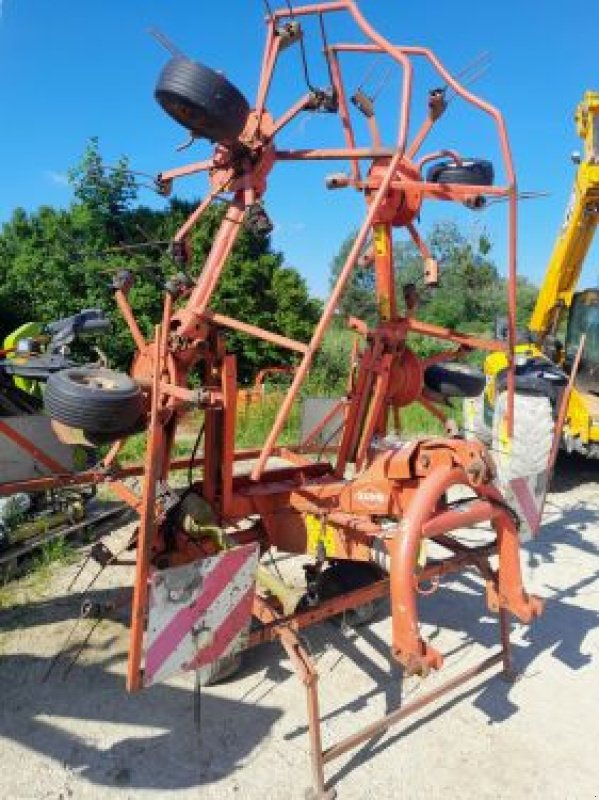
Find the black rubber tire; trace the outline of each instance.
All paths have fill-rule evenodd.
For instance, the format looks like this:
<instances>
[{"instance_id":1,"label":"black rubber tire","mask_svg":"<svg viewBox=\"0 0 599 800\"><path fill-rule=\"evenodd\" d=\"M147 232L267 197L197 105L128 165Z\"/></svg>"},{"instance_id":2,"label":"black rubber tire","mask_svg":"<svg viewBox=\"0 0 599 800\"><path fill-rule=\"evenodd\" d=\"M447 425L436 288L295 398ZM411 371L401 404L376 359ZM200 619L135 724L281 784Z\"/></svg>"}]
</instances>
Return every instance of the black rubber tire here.
<instances>
[{"instance_id":1,"label":"black rubber tire","mask_svg":"<svg viewBox=\"0 0 599 800\"><path fill-rule=\"evenodd\" d=\"M494 169L491 162L483 159L464 159L461 165L451 161L440 162L430 167L427 173L427 181L432 183L469 185L476 186L492 186L494 181Z\"/></svg>"},{"instance_id":2,"label":"black rubber tire","mask_svg":"<svg viewBox=\"0 0 599 800\"><path fill-rule=\"evenodd\" d=\"M112 432L102 432L83 430L84 435L89 444L95 447L99 447L113 443L118 438L126 438L142 433L147 430L148 422L148 414L142 414L138 419L135 425L125 431L118 431L119 436Z\"/></svg>"},{"instance_id":3,"label":"black rubber tire","mask_svg":"<svg viewBox=\"0 0 599 800\"><path fill-rule=\"evenodd\" d=\"M230 144L236 141L244 128L250 111L248 102L241 92L222 75L198 62L181 57L175 57L167 62L160 75L155 90L155 98L168 115L188 130L195 137L204 138L223 144Z\"/></svg>"},{"instance_id":4,"label":"black rubber tire","mask_svg":"<svg viewBox=\"0 0 599 800\"><path fill-rule=\"evenodd\" d=\"M424 378L425 387L445 397L457 397L461 398L474 397L481 394L485 386L485 377L482 371L469 365L458 363L452 364L451 363L430 365L425 371Z\"/></svg>"},{"instance_id":5,"label":"black rubber tire","mask_svg":"<svg viewBox=\"0 0 599 800\"><path fill-rule=\"evenodd\" d=\"M49 376L44 395L44 406L49 416L56 421L73 428L81 429L93 435L118 437L129 435L137 428L143 411L143 398L139 386L126 374L102 368L88 367L70 367Z\"/></svg>"},{"instance_id":6,"label":"black rubber tire","mask_svg":"<svg viewBox=\"0 0 599 800\"><path fill-rule=\"evenodd\" d=\"M384 575L379 566L370 562L337 561L323 571L319 577L318 595L321 601L325 601L349 592L364 588L378 580ZM376 615L377 607L377 602L373 601L345 612L337 617L340 622L354 628L370 623Z\"/></svg>"}]
</instances>

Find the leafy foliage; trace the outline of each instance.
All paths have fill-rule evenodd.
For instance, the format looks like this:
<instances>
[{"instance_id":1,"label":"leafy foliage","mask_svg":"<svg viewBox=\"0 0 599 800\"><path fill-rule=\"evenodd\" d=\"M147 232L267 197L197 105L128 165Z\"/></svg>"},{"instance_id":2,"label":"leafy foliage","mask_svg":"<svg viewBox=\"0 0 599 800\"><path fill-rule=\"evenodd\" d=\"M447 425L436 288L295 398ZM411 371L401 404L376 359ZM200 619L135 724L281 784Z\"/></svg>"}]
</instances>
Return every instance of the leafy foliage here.
<instances>
[{"instance_id":1,"label":"leafy foliage","mask_svg":"<svg viewBox=\"0 0 599 800\"><path fill-rule=\"evenodd\" d=\"M302 341L309 340L320 311L320 302L310 298L306 283L296 270L285 266L282 254L271 251L268 237L259 237L243 229L225 269L212 303L214 310L271 331ZM261 340L235 332L230 332L226 334L232 352L243 353L237 369L242 380L246 381L264 365L288 363L293 359L290 353ZM199 268L207 253L204 242L198 242L196 237L194 264Z\"/></svg>"},{"instance_id":2,"label":"leafy foliage","mask_svg":"<svg viewBox=\"0 0 599 800\"><path fill-rule=\"evenodd\" d=\"M164 283L179 269L168 255L168 242L193 208L194 204L173 198L163 209L151 209L138 204L137 188L124 157L113 168L105 165L95 138L89 144L80 163L70 173L75 199L68 209L42 207L30 214L17 208L0 233L0 335L4 335L27 320L50 321L90 307L101 307L111 314L114 331L97 342L115 366L126 370L133 354L133 341L113 301L111 286L112 274L126 268L138 276L129 296L141 329L148 338L161 315ZM423 302L418 316L427 321L484 335L492 335L495 317L505 314L506 286L492 259L492 244L484 233L474 242L467 240L453 223L440 223L433 228L427 243L441 265L441 286L431 291L422 286L422 257L410 242L395 245L400 307L403 287L412 282L420 288ZM308 341L320 310L320 302L310 297L304 280L297 271L286 266L282 254L273 250L269 237L242 229L211 304L214 310L295 339ZM311 371L309 390L322 395L344 391L351 338L331 331ZM265 342L234 332L228 332L229 348L239 354L238 372L241 382L249 382L261 367L292 362L293 354ZM339 326L349 314L372 323L376 316L373 269L369 266L355 269L342 298L338 314ZM194 230L193 260L188 273L195 278L200 273L225 210L215 205ZM518 287L518 324L525 326L536 296L536 287L521 278ZM353 234L344 241L331 266L331 284L337 278L355 238ZM439 348L438 342L413 336L411 342L418 352L426 354Z\"/></svg>"},{"instance_id":3,"label":"leafy foliage","mask_svg":"<svg viewBox=\"0 0 599 800\"><path fill-rule=\"evenodd\" d=\"M375 319L377 310L375 294L375 281L374 272L371 267L362 267L357 265L347 283L338 307L339 315L344 318L354 316L372 323ZM331 264L331 275L330 280L331 288L335 285L356 238L356 233L354 232L348 235L341 245Z\"/></svg>"},{"instance_id":4,"label":"leafy foliage","mask_svg":"<svg viewBox=\"0 0 599 800\"><path fill-rule=\"evenodd\" d=\"M397 242L394 247L397 278L397 297L400 310L402 306L403 288L411 283L417 287L422 301L417 313L419 319L435 324L490 338L495 335L495 319L506 315L507 303L507 281L501 277L491 256L492 244L488 236L483 232L474 243L466 238L453 222L440 222L434 226L427 240L428 247L440 265L440 282L437 288L429 289L424 286L422 256L411 242ZM374 299L374 271L372 267L362 267L355 270L346 287L339 305L336 332L331 332L328 347L326 342L313 370L312 379L317 386L327 381L335 394L343 391L343 366L347 364L347 355L351 339L344 326L349 316L359 317L372 326L376 319L376 303ZM524 278L519 276L517 287L517 324L521 329L526 327L537 296L537 287ZM409 341L411 348L420 355L427 356L444 348L439 340L412 334ZM331 265L331 286L335 283L355 239L353 232L342 244ZM480 353L474 353L471 360L480 361Z\"/></svg>"},{"instance_id":5,"label":"leafy foliage","mask_svg":"<svg viewBox=\"0 0 599 800\"><path fill-rule=\"evenodd\" d=\"M97 341L115 366L126 370L134 351L131 337L113 301L111 283L113 274L127 268L138 276L129 297L142 331L149 337L161 316L164 283L179 269L168 256L168 242L195 205L174 198L164 209L154 210L137 204L137 190L125 157L112 168L105 165L96 139L91 140L80 163L69 173L76 201L66 210L43 207L30 214L18 208L0 233L0 334L4 335L27 320L47 322L92 307L101 307L112 315L113 332ZM282 254L273 250L268 236L258 236L243 228L227 265L212 305L212 309L291 337L306 341L319 314L319 303L310 298L305 281L295 270L285 266ZM290 353L249 337L231 332L231 345L239 355L239 376L246 381L262 366L291 360ZM189 275L199 275L225 209L212 208L194 231L194 256Z\"/></svg>"},{"instance_id":6,"label":"leafy foliage","mask_svg":"<svg viewBox=\"0 0 599 800\"><path fill-rule=\"evenodd\" d=\"M438 325L489 336L493 333L495 318L506 314L507 292L506 280L500 276L491 256L492 244L484 232L475 242L468 241L453 222L440 222L434 226L428 238L428 246L440 266L440 283L438 288L428 289L424 287L421 255L412 243L398 242L394 248L398 279L397 294L400 305L404 286L413 282L420 291L422 302L418 315L421 319ZM376 314L374 296L374 271L371 266L356 269L344 292L339 309L342 318L354 315L372 324ZM518 323L522 328L526 325L536 298L537 288L521 276L518 283ZM356 236L352 233L343 243L331 266L331 284L335 282Z\"/></svg>"}]
</instances>

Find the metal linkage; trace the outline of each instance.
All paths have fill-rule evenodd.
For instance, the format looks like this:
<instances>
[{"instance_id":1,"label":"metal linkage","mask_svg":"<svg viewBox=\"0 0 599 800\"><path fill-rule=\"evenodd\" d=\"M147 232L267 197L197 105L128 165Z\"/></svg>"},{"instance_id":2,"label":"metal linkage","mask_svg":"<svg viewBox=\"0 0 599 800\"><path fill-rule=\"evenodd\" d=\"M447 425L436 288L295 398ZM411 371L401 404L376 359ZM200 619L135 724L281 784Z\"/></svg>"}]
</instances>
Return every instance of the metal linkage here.
<instances>
[{"instance_id":1,"label":"metal linkage","mask_svg":"<svg viewBox=\"0 0 599 800\"><path fill-rule=\"evenodd\" d=\"M172 445L180 415L191 406L204 410L204 446L201 478L189 488L210 508L213 519L236 525L248 518L256 520L239 541L260 541L283 551L314 556L316 578L328 560L379 563L390 575L371 588L343 595L293 614L257 593L253 611L264 627L248 635L248 645L278 637L307 688L314 786L317 797L326 797L323 764L498 663L511 666L506 618L508 612L528 622L541 611L541 603L524 592L519 564L519 539L514 521L493 484L493 465L485 447L453 437L405 442L388 438L390 416L397 429L401 409L416 400L454 429L423 381L426 368L476 348L505 351L511 364L514 340L516 252L516 182L502 114L467 90L427 48L395 46L371 27L352 0L273 9L267 3L267 34L256 104L236 142L217 143L211 159L160 173L159 184L170 189L174 181L190 174L209 173L210 188L204 200L174 235L172 248L183 262L190 260L192 231L214 201L228 195L229 205L198 279L176 297L167 295L162 321L151 343L144 340L123 292L116 297L139 349L132 375L149 390L149 418L127 684L132 691L143 686L142 653L148 606L148 580L153 572L215 555L222 541L196 520L194 537L184 533L175 508L167 525L156 487L172 469ZM433 693L323 753L321 745L316 672L296 631L389 592L392 618L392 656L410 673L425 674L442 666L443 657L419 636L417 594L451 571L477 567L487 584L487 602L502 619L502 651ZM272 171L279 163L347 160L350 174L339 174L329 185L357 189L366 201L366 216L309 343L304 344L214 312L210 303L243 224L262 217L262 203ZM507 198L510 204L509 343L491 342L419 322L417 288L406 294L404 315L395 294L394 230L403 227L422 253L425 283L436 284L439 269L416 227L424 204L431 201L470 203L480 197ZM292 449L278 450L277 443L341 296L369 240L379 319L373 330L356 321L364 345L354 352L348 394L330 418L341 419L334 460L314 462L308 452L328 423L329 416L306 439L302 456ZM234 474L237 388L235 358L226 352L221 330L227 327L299 352L301 357L272 427L248 475ZM505 184L500 186L439 183L423 178L423 165L445 157L461 166L461 156L452 148L418 157L425 141L446 108L449 91L494 120L504 162ZM304 38L310 16L319 24L335 103L326 109L339 114L343 139L339 148L280 150L275 143L281 131L300 114L323 110L309 74ZM342 58L384 54L400 74L402 88L396 133L390 140L377 125L375 103L363 92L354 96L354 107L367 114L371 143L360 143L342 76ZM308 93L276 119L268 111L270 89L284 49L299 41ZM413 61L424 57L437 72L445 88L431 92L422 125L410 142L408 134L412 110ZM484 522L495 531L495 542L479 551L451 547L456 528ZM323 19L344 11L367 40L362 45L331 42ZM457 349L420 360L408 345L413 332L456 343ZM426 539L442 541L450 555L425 566L419 579L414 568ZM464 508L449 507L445 500L448 489L461 486L471 489L475 498ZM193 392L186 387L192 369L202 375L202 390ZM288 459L290 466L271 468L268 461L277 451ZM488 565L491 553L499 555L496 571Z\"/></svg>"},{"instance_id":2,"label":"metal linkage","mask_svg":"<svg viewBox=\"0 0 599 800\"><path fill-rule=\"evenodd\" d=\"M425 370L449 357L446 350L422 360L410 347L410 335L417 334L455 343L452 358L475 348L505 351L509 366L508 391L513 408L513 352L515 329L517 189L509 142L501 112L471 93L427 48L393 44L370 25L353 0L337 0L272 10L267 2L266 41L256 101L238 137L218 142L210 159L160 173L157 183L168 193L175 179L205 173L210 184L205 198L174 235L171 250L181 265L191 261L193 229L214 202L228 196L228 206L199 276L189 285L180 285L165 294L163 315L151 341L145 339L127 299L128 284L115 287L115 296L137 348L131 374L144 388L147 401L147 444L144 466L125 472L114 463L103 478L115 481L127 474L143 475L142 497L135 498L124 484L115 483L122 495L140 513L127 680L129 691L144 686L144 636L149 636L164 661L171 652L197 652L179 666L224 661L243 647L278 638L289 655L295 670L306 687L315 797L325 798L324 764L495 665L510 669L508 612L527 623L542 611L541 602L524 591L520 567L518 529L495 484L492 457L482 444L461 439L425 383ZM297 631L384 595L390 596L392 625L391 656L410 674L423 675L442 666L443 656L420 636L417 597L447 573L475 567L485 579L488 607L500 615L502 652L375 724L323 752L320 731L316 671ZM330 184L359 191L366 204L365 217L308 344L217 313L210 306L243 224L267 224L260 212L272 171L283 164L346 160L350 170ZM438 268L416 227L425 203L466 201L486 196L509 200L508 343L492 342L418 321L418 293L415 286L404 293L404 311L396 296L395 229L404 229L421 251L425 281L435 284ZM360 338L352 354L347 396L305 439L304 446L280 448L277 443L335 313L340 298L369 242L379 320L372 329L354 319L353 325ZM235 356L227 352L223 331L226 327L298 352L301 358L263 447L251 452L235 449L238 389ZM456 167L464 163L454 147L419 157L420 150L446 108L446 90L494 121L505 174L504 185L448 183L423 178L422 166L448 155ZM374 103L361 103L369 116L369 142L361 142L342 76L345 57L369 57L384 53L400 77L401 90L395 131L379 130ZM310 16L320 27L332 89L316 103L308 74L309 92L276 118L268 110L270 89L285 47L304 36ZM274 580L249 580L246 559L236 557L249 544L313 558L307 605L290 612L289 596ZM189 409L202 412L204 454L192 463L201 467L201 476L180 495L161 491L175 465L173 445L180 420ZM280 133L297 115L324 110L339 114L341 140L338 147L281 151L276 144ZM357 563L380 569L381 581L324 601L317 591L328 566ZM406 440L399 437L401 409L418 401L449 426L448 436ZM420 128L410 141L414 61L427 59L446 88L430 93ZM460 528L484 523L491 527L494 538L489 546L464 550L454 535ZM333 42L323 23L343 12L362 36L362 43ZM191 564L206 566L203 578L164 595L168 577ZM321 435L333 418L342 420L330 460L313 457ZM438 541L450 555L418 566L427 540ZM467 487L473 499L460 508L447 503L447 491ZM252 613L263 625L251 631L247 587L254 593ZM281 35L287 23L301 24L295 34ZM235 469L237 462L250 459L249 472ZM200 386L189 387L191 374L200 375ZM152 603L151 592L163 591L160 604ZM286 465L272 465L273 455L285 457ZM217 596L222 599L218 614L212 610ZM497 568L490 567L489 555L497 556ZM88 482L103 479L94 471Z\"/></svg>"}]
</instances>

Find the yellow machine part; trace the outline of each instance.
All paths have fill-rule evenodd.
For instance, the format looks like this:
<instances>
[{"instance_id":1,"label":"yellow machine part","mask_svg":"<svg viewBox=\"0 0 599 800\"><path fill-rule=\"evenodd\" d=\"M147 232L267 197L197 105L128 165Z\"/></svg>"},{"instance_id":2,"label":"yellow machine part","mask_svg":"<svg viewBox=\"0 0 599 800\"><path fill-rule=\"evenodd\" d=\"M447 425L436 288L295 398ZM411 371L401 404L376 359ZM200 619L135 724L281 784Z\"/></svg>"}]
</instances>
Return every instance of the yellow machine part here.
<instances>
[{"instance_id":1,"label":"yellow machine part","mask_svg":"<svg viewBox=\"0 0 599 800\"><path fill-rule=\"evenodd\" d=\"M572 192L563 224L558 234L529 324L529 329L543 339L548 333L556 330L560 318L570 308L586 256L593 240L598 220L599 188L599 92L586 92L582 101L577 108L575 117L577 132L584 142L584 154L577 169Z\"/></svg>"},{"instance_id":2,"label":"yellow machine part","mask_svg":"<svg viewBox=\"0 0 599 800\"><path fill-rule=\"evenodd\" d=\"M5 338L3 346L6 349L16 348L20 340L34 338L40 336L42 329L41 323L31 322L22 325ZM41 396L41 388L39 382L34 380L15 376L13 380L16 387L29 394L37 396ZM18 363L19 359L26 361L28 357L23 357L16 353L9 353L7 357L12 360Z\"/></svg>"},{"instance_id":3,"label":"yellow machine part","mask_svg":"<svg viewBox=\"0 0 599 800\"><path fill-rule=\"evenodd\" d=\"M494 405L496 397L495 384L495 379L498 374L507 368L508 364L507 355L503 352L494 352L487 356L484 363L484 371L487 378L487 384L485 390L485 397L492 407ZM516 356L532 358L539 357L545 357L541 350L535 344L522 344L516 346L515 351Z\"/></svg>"},{"instance_id":4,"label":"yellow machine part","mask_svg":"<svg viewBox=\"0 0 599 800\"><path fill-rule=\"evenodd\" d=\"M312 514L306 514L307 545L307 553L315 556L323 554L327 558L333 558L341 554L337 552L336 543L336 533L335 529L332 525L324 523L320 517ZM426 565L427 559L427 547L426 540L422 540L419 550L417 560L417 567L421 569Z\"/></svg>"},{"instance_id":5,"label":"yellow machine part","mask_svg":"<svg viewBox=\"0 0 599 800\"><path fill-rule=\"evenodd\" d=\"M579 162L564 221L556 240L528 327L540 345L524 344L516 347L516 357L547 357L541 348L548 334L555 334L567 316L573 300L585 258L593 240L599 218L599 92L587 91L576 109L575 119L577 135L583 140L584 152ZM583 444L599 442L599 398L574 388L570 399L564 426L564 435L578 440ZM487 356L484 367L487 380L484 397L486 413L493 408L496 400L496 375L507 367L506 354L497 352Z\"/></svg>"},{"instance_id":6,"label":"yellow machine part","mask_svg":"<svg viewBox=\"0 0 599 800\"><path fill-rule=\"evenodd\" d=\"M582 392L574 387L571 394L565 421L564 430L567 435L578 439L585 445L591 442L599 442L599 398L594 395ZM493 408L496 401L496 376L507 367L507 359L504 353L497 352L489 355L486 359L484 365L484 370L487 377L487 384L485 388L484 400L488 407ZM546 357L536 345L518 345L515 351L517 355L532 357Z\"/></svg>"},{"instance_id":7,"label":"yellow machine part","mask_svg":"<svg viewBox=\"0 0 599 800\"><path fill-rule=\"evenodd\" d=\"M328 558L336 556L336 541L335 530L331 525L323 524L321 518L309 513L306 517L307 545L307 553L313 555L317 555L319 548L324 548L324 555Z\"/></svg>"},{"instance_id":8,"label":"yellow machine part","mask_svg":"<svg viewBox=\"0 0 599 800\"><path fill-rule=\"evenodd\" d=\"M593 395L581 392L575 386L570 398L566 420L566 428L569 435L578 439L584 444L599 442L599 398Z\"/></svg>"}]
</instances>

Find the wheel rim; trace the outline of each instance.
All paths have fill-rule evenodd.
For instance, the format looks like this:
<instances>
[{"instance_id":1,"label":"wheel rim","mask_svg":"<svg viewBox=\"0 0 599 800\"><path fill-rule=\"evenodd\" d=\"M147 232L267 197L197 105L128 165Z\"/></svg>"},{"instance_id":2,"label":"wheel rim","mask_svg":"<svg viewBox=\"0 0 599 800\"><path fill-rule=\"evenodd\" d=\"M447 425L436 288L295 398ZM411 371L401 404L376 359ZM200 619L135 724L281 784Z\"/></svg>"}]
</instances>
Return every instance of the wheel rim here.
<instances>
[{"instance_id":1,"label":"wheel rim","mask_svg":"<svg viewBox=\"0 0 599 800\"><path fill-rule=\"evenodd\" d=\"M87 374L76 374L71 373L70 377L70 381L80 386L84 386L93 389L97 389L108 392L114 391L119 388L116 380L107 375Z\"/></svg>"}]
</instances>

